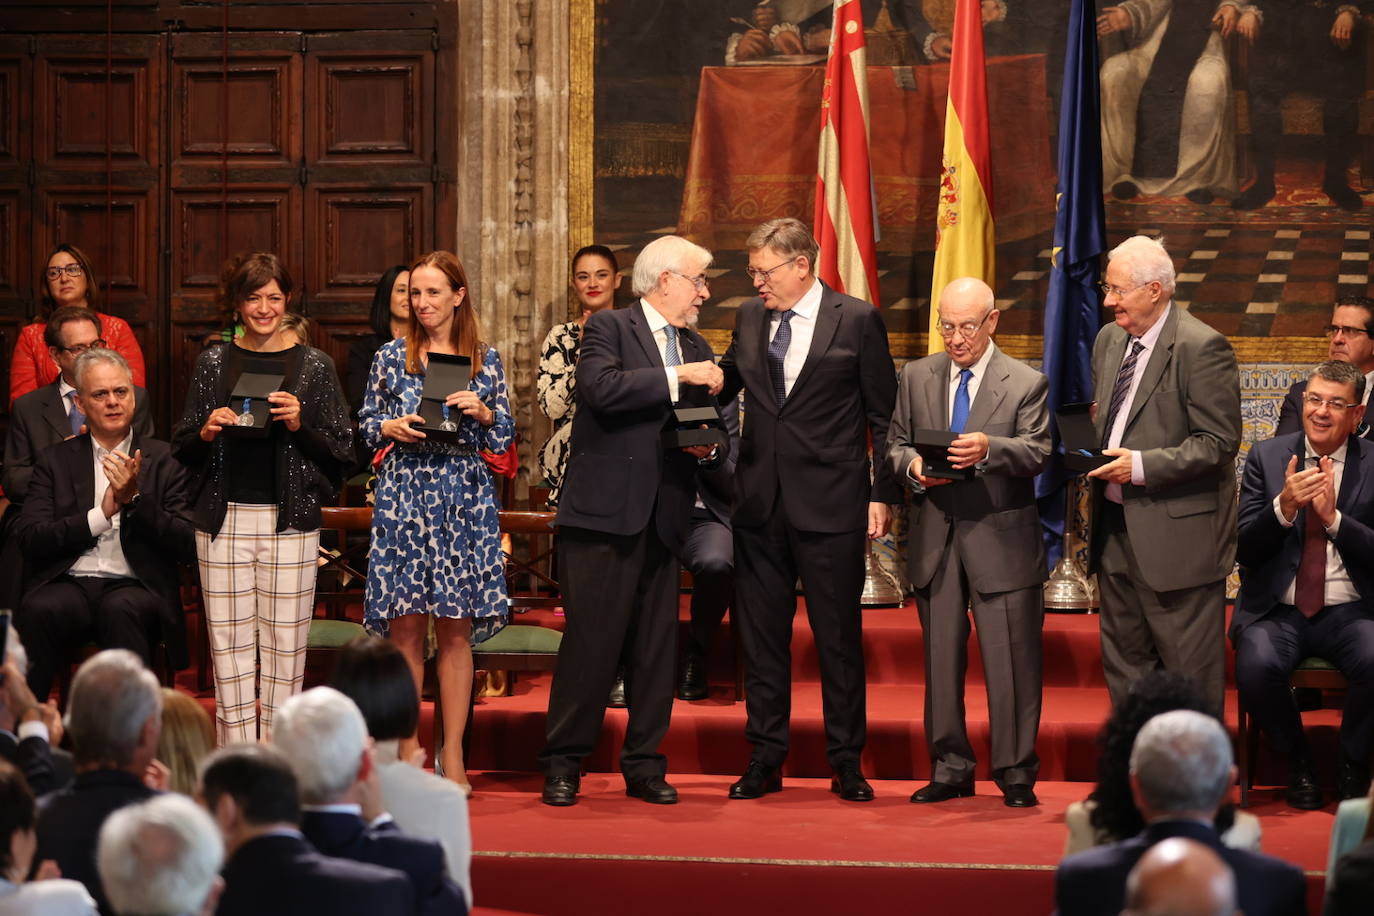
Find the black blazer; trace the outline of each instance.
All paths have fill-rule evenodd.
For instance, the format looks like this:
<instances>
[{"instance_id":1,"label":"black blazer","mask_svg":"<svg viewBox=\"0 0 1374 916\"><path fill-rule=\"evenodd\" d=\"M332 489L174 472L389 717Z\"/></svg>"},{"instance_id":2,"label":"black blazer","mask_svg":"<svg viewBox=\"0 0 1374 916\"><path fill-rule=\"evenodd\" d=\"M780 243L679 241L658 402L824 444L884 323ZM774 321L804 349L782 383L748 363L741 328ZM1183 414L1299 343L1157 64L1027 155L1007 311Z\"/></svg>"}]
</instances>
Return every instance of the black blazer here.
<instances>
[{"instance_id":1,"label":"black blazer","mask_svg":"<svg viewBox=\"0 0 1374 916\"><path fill-rule=\"evenodd\" d=\"M1302 550L1306 510L1300 510L1291 527L1284 528L1277 519L1271 503L1284 486L1286 465L1295 454L1301 462L1305 443L1303 433L1294 433L1253 444L1247 457L1241 484L1237 559L1243 570L1230 632L1233 643L1244 629L1261 619L1273 609L1296 576ZM1334 543L1357 591L1369 602L1374 598L1374 443L1353 436L1348 440L1345 467L1336 503L1342 517Z\"/></svg>"},{"instance_id":2,"label":"black blazer","mask_svg":"<svg viewBox=\"0 0 1374 916\"><path fill-rule=\"evenodd\" d=\"M1140 834L1133 838L1083 851L1061 861L1055 874L1057 916L1118 916L1124 905L1126 880L1131 870L1149 847L1166 838L1182 837L1198 841L1214 849L1231 868L1235 877L1239 908L1248 916L1302 916L1307 913L1305 877L1300 869L1274 857L1223 846L1212 826L1190 821L1165 821L1151 824Z\"/></svg>"},{"instance_id":3,"label":"black blazer","mask_svg":"<svg viewBox=\"0 0 1374 916\"><path fill-rule=\"evenodd\" d=\"M735 479L736 497L735 524L758 527L774 513L774 494L779 494L788 523L795 529L831 533L866 528L868 502L901 503L902 494L885 461L879 460L871 483L868 435L871 431L873 455L883 456L897 388L896 375L880 310L868 303L823 287L815 330L805 363L783 408L777 406L768 369L769 312L757 297L740 305L731 346L720 363L726 377L722 400L745 391L745 421Z\"/></svg>"},{"instance_id":4,"label":"black blazer","mask_svg":"<svg viewBox=\"0 0 1374 916\"><path fill-rule=\"evenodd\" d=\"M410 914L416 911L410 881L399 871L322 855L300 837L280 834L260 836L245 843L233 854L221 871L226 885L216 910L217 916L374 916L378 914Z\"/></svg>"},{"instance_id":5,"label":"black blazer","mask_svg":"<svg viewBox=\"0 0 1374 916\"><path fill-rule=\"evenodd\" d=\"M102 913L111 913L96 868L96 846L100 828L109 815L120 808L147 800L158 793L146 787L138 777L126 772L114 770L96 770L78 774L71 785L39 798L36 824L37 848L33 861L33 870L44 860L53 859L60 868L62 876L82 883L97 903Z\"/></svg>"},{"instance_id":6,"label":"black blazer","mask_svg":"<svg viewBox=\"0 0 1374 916\"><path fill-rule=\"evenodd\" d=\"M65 399L60 395L60 379L19 397L12 405L0 483L9 499L16 504L24 501L37 457L47 448L70 437L71 433ZM135 386L135 408L132 427L137 438L151 438L154 434L147 393L143 388Z\"/></svg>"},{"instance_id":7,"label":"black blazer","mask_svg":"<svg viewBox=\"0 0 1374 916\"><path fill-rule=\"evenodd\" d=\"M171 455L168 443L135 434L131 448L143 451L139 482L140 499L121 511L120 541L126 560L139 581L162 599L162 636L172 665L179 669L189 664L182 610L178 594L181 572L177 561L194 562L196 552L183 467ZM87 434L58 443L39 457L15 534L26 557L26 594L67 572L73 563L98 540L90 534L86 515L94 505L95 485L91 437Z\"/></svg>"},{"instance_id":8,"label":"black blazer","mask_svg":"<svg viewBox=\"0 0 1374 916\"><path fill-rule=\"evenodd\" d=\"M308 841L325 855L402 871L409 877L420 915L425 916L459 916L467 912L466 898L462 890L449 878L443 848L437 841L406 835L392 822L376 828L370 827L356 814L307 811L302 816L301 830Z\"/></svg>"},{"instance_id":9,"label":"black blazer","mask_svg":"<svg viewBox=\"0 0 1374 916\"><path fill-rule=\"evenodd\" d=\"M1286 395L1282 404L1274 435L1275 438L1292 433L1302 431L1302 399L1305 393L1307 380L1302 379L1293 383ZM1369 416L1357 426L1355 434L1366 439L1374 439L1374 429L1369 422Z\"/></svg>"},{"instance_id":10,"label":"black blazer","mask_svg":"<svg viewBox=\"0 0 1374 916\"><path fill-rule=\"evenodd\" d=\"M652 512L659 537L673 552L680 552L691 516L699 465L696 459L679 449L665 449L659 440L673 408L661 353L649 328L640 301L627 308L597 312L586 323L576 371L578 409L573 421L569 460L558 507L557 524L620 535L638 534L648 526ZM709 344L693 329L678 330L679 352L684 363L715 359ZM679 385L679 405L704 406L716 403L704 386Z\"/></svg>"}]
</instances>

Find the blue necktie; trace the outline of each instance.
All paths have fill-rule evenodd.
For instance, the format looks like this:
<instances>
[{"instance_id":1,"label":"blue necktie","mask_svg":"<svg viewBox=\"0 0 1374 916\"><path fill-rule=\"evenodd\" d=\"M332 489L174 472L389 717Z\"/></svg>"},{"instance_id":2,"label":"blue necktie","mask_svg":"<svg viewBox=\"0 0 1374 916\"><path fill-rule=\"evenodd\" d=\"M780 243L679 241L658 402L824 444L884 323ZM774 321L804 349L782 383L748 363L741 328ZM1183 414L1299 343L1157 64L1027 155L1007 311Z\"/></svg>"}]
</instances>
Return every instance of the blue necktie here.
<instances>
[{"instance_id":1,"label":"blue necktie","mask_svg":"<svg viewBox=\"0 0 1374 916\"><path fill-rule=\"evenodd\" d=\"M677 328L671 325L666 325L664 329L666 338L664 362L666 367L674 367L682 364L677 344Z\"/></svg>"},{"instance_id":2,"label":"blue necktie","mask_svg":"<svg viewBox=\"0 0 1374 916\"><path fill-rule=\"evenodd\" d=\"M69 408L68 415L71 431L73 435L79 435L86 418L75 402L75 391L68 393L67 398L69 402Z\"/></svg>"},{"instance_id":3,"label":"blue necktie","mask_svg":"<svg viewBox=\"0 0 1374 916\"><path fill-rule=\"evenodd\" d=\"M950 423L950 431L960 435L963 431L969 417L970 405L968 386L972 376L972 370L965 368L960 371L960 380L955 395Z\"/></svg>"},{"instance_id":4,"label":"blue necktie","mask_svg":"<svg viewBox=\"0 0 1374 916\"><path fill-rule=\"evenodd\" d=\"M778 406L782 406L786 399L786 383L784 367L785 358L791 339L790 319L794 315L793 310L789 309L779 313L779 323L774 336L767 348L767 353L770 377Z\"/></svg>"}]
</instances>

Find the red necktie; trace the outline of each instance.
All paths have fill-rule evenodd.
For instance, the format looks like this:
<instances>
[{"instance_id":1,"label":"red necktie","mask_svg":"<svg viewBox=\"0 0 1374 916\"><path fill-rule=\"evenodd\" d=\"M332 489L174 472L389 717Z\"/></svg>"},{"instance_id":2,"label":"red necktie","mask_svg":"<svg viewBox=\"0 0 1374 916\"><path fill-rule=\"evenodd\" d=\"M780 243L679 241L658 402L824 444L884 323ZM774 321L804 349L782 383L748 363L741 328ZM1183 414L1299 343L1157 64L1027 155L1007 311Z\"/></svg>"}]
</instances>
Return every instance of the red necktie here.
<instances>
[{"instance_id":1,"label":"red necktie","mask_svg":"<svg viewBox=\"0 0 1374 916\"><path fill-rule=\"evenodd\" d=\"M1311 618L1321 610L1324 604L1324 593L1327 559L1327 538L1325 528L1311 504L1302 511L1305 517L1301 557L1295 582L1295 605L1305 617Z\"/></svg>"}]
</instances>

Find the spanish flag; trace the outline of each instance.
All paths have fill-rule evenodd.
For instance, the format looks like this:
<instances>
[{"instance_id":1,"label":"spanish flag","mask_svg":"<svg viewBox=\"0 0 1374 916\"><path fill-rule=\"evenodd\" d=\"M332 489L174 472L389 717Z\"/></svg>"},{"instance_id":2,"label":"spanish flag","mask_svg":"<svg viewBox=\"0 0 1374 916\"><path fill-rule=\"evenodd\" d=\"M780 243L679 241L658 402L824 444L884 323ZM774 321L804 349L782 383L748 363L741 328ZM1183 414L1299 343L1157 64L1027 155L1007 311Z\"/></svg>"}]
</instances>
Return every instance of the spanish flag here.
<instances>
[{"instance_id":1,"label":"spanish flag","mask_svg":"<svg viewBox=\"0 0 1374 916\"><path fill-rule=\"evenodd\" d=\"M838 0L834 6L832 34L821 106L821 127L814 223L820 250L816 272L822 281L838 291L878 305L876 255L877 225L874 207L869 149L868 107L865 36L859 0Z\"/></svg>"},{"instance_id":2,"label":"spanish flag","mask_svg":"<svg viewBox=\"0 0 1374 916\"><path fill-rule=\"evenodd\" d=\"M936 327L939 294L950 281L969 276L981 278L995 289L993 197L983 35L980 0L957 0L952 39L952 50L936 231L937 237L932 286L928 353L938 352L944 348Z\"/></svg>"}]
</instances>

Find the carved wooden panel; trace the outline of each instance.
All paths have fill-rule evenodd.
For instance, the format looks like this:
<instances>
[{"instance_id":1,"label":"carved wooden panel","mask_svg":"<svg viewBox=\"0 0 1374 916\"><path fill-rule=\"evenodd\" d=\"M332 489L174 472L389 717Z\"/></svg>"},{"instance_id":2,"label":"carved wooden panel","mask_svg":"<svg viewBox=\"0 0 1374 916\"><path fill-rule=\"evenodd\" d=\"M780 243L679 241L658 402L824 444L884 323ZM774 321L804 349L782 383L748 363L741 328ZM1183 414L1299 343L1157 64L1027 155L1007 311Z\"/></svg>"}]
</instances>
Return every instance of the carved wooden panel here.
<instances>
[{"instance_id":1,"label":"carved wooden panel","mask_svg":"<svg viewBox=\"0 0 1374 916\"><path fill-rule=\"evenodd\" d=\"M219 53L193 58L174 57L172 64L172 159L174 169L195 166L217 167L225 157L232 169L252 165L298 169L301 156L300 104L300 53L271 49L249 53L235 50L230 57L227 80ZM207 36L198 36L197 42L179 41L173 54L185 51L206 52ZM225 102L229 112L226 143Z\"/></svg>"},{"instance_id":2,"label":"carved wooden panel","mask_svg":"<svg viewBox=\"0 0 1374 916\"><path fill-rule=\"evenodd\" d=\"M0 188L0 303L22 303L32 290L38 270L36 265L31 265L29 252L28 233L21 230L22 200L28 196L17 188ZM24 317L21 310L4 308L4 312L19 313L17 317Z\"/></svg>"},{"instance_id":3,"label":"carved wooden panel","mask_svg":"<svg viewBox=\"0 0 1374 916\"><path fill-rule=\"evenodd\" d=\"M297 187L246 189L236 187L230 190L226 201L219 190L172 190L171 196L169 300L177 317L213 317L191 304L214 304L226 252L233 253L249 250L265 250L277 253L295 275L299 275L299 253L301 230L301 192Z\"/></svg>"},{"instance_id":4,"label":"carved wooden panel","mask_svg":"<svg viewBox=\"0 0 1374 916\"><path fill-rule=\"evenodd\" d=\"M105 41L84 38L42 42L36 62L33 118L34 158L40 168L78 169L105 172L108 152L114 169L155 168L160 164L159 139L161 84L160 40L155 36L122 36L113 44L110 71L106 72Z\"/></svg>"},{"instance_id":5,"label":"carved wooden panel","mask_svg":"<svg viewBox=\"0 0 1374 916\"><path fill-rule=\"evenodd\" d=\"M18 167L28 159L27 153L21 150L21 144L32 137L28 131L21 135L20 128L21 118L27 118L22 112L27 106L28 96L24 72L26 68L26 61L18 56L9 56L0 51L0 168Z\"/></svg>"},{"instance_id":6,"label":"carved wooden panel","mask_svg":"<svg viewBox=\"0 0 1374 916\"><path fill-rule=\"evenodd\" d=\"M322 318L317 316L312 318L312 322L315 326L314 343L334 360L341 381L346 387L349 382L347 378L349 348L355 340L371 334L371 329L364 323L348 320L336 320L328 317Z\"/></svg>"},{"instance_id":7,"label":"carved wooden panel","mask_svg":"<svg viewBox=\"0 0 1374 916\"><path fill-rule=\"evenodd\" d=\"M172 356L169 372L163 374L161 381L165 390L169 391L169 405L167 411L169 429L179 419L184 408L186 393L190 387L191 374L196 358L204 348L207 338L219 329L218 323L211 321L171 321L169 331L170 348Z\"/></svg>"},{"instance_id":8,"label":"carved wooden panel","mask_svg":"<svg viewBox=\"0 0 1374 916\"><path fill-rule=\"evenodd\" d=\"M35 228L34 245L40 257L60 241L68 241L80 246L94 262L101 309L118 314L136 326L153 321L158 283L158 234L159 192L157 188L145 189L115 188L108 202L104 188L39 188L34 206L46 218Z\"/></svg>"},{"instance_id":9,"label":"carved wooden panel","mask_svg":"<svg viewBox=\"0 0 1374 916\"><path fill-rule=\"evenodd\" d=\"M408 187L326 187L309 189L307 219L309 247L306 274L312 315L356 315L365 320L376 280L389 265L409 262L424 251L430 237L430 201L433 190L425 184Z\"/></svg>"},{"instance_id":10,"label":"carved wooden panel","mask_svg":"<svg viewBox=\"0 0 1374 916\"><path fill-rule=\"evenodd\" d=\"M311 164L344 163L430 166L432 154L433 53L425 51L383 53L331 51L310 55L308 64L312 98L319 103L311 107L308 158Z\"/></svg>"}]
</instances>

